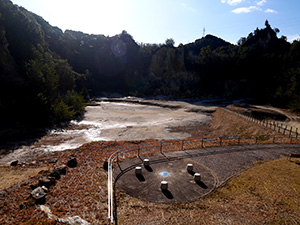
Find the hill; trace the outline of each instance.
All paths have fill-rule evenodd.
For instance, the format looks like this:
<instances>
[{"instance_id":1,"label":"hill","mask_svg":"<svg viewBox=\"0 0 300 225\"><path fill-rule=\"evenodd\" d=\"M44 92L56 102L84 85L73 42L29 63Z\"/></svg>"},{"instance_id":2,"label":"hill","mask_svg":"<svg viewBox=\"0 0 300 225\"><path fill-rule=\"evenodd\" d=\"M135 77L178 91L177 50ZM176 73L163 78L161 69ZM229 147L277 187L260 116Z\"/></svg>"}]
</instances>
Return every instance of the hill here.
<instances>
[{"instance_id":1,"label":"hill","mask_svg":"<svg viewBox=\"0 0 300 225\"><path fill-rule=\"evenodd\" d=\"M0 106L1 118L0 116L1 131L7 126L12 127L22 127L26 126L35 127L47 126L60 123L82 115L84 111L84 107L83 100L85 92L85 75L81 74L75 72L65 59L50 51L43 25L36 20L36 16L25 9L16 6L7 0L1 0L0 3Z\"/></svg>"},{"instance_id":2,"label":"hill","mask_svg":"<svg viewBox=\"0 0 300 225\"><path fill-rule=\"evenodd\" d=\"M292 44L286 41L286 37L277 38L278 28L272 29L267 20L264 28L256 30L245 38L241 38L238 45L233 45L213 35L208 35L191 43L174 47L171 43L161 44L137 44L132 36L125 31L112 37L107 37L103 35L91 35L76 31L67 30L63 32L58 28L52 26L41 17L13 4L8 0L0 0L0 98L1 124L20 126L29 125L41 126L61 123L82 115L83 111L83 100L93 96L117 92L123 95L150 96L164 95L173 98L203 98L220 96L234 98L246 97L255 99L260 102L300 111L299 92L300 42L296 41Z\"/></svg>"}]
</instances>

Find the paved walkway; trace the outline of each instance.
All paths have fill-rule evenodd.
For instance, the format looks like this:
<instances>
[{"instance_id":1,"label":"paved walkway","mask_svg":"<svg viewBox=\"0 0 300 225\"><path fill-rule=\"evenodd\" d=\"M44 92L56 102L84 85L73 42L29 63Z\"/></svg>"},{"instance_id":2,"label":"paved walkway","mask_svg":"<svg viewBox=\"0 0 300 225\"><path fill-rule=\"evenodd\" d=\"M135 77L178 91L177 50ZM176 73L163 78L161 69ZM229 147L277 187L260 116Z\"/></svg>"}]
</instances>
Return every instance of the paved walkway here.
<instances>
[{"instance_id":1,"label":"paved walkway","mask_svg":"<svg viewBox=\"0 0 300 225\"><path fill-rule=\"evenodd\" d=\"M166 153L149 156L142 156L138 158L129 159L120 163L118 167L116 163L113 173L116 181L116 185L122 190L132 196L146 200L165 203L184 202L190 202L199 198L203 197L226 182L231 177L235 175L239 172L249 167L252 163L257 161L277 159L281 156L286 156L291 153L300 153L300 144L272 144L268 145L254 145L232 146L207 148ZM168 182L168 190L163 192L160 188L160 182L164 180ZM135 166L142 166L142 175L138 176L135 175ZM195 182L193 178L194 173L201 173L201 182ZM192 163L194 167L193 171L189 173L186 169L187 163ZM150 159L150 167L144 167L142 163L145 158Z\"/></svg>"}]
</instances>

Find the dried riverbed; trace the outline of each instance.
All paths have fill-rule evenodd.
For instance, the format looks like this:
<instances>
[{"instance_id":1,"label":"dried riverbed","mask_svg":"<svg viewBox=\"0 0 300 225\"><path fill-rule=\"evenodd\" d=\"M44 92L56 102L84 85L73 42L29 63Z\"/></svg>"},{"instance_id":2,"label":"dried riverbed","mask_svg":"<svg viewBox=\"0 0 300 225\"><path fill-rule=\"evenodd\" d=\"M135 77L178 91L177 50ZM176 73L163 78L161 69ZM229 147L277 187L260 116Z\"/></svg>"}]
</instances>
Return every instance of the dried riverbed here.
<instances>
[{"instance_id":1,"label":"dried riverbed","mask_svg":"<svg viewBox=\"0 0 300 225\"><path fill-rule=\"evenodd\" d=\"M175 127L188 127L197 124L197 126L210 124L211 120L210 114L215 111L215 107L205 106L176 101L150 100L146 100L135 98L123 98L119 99L98 99L95 106L87 106L85 116L82 121L72 121L67 129L59 130L50 130L48 134L29 146L25 145L0 158L0 164L6 164L14 160L25 161L31 161L39 155L51 151L59 151L76 148L88 142L95 141L127 140L164 139L179 139L192 136L183 129L171 129Z\"/></svg>"}]
</instances>

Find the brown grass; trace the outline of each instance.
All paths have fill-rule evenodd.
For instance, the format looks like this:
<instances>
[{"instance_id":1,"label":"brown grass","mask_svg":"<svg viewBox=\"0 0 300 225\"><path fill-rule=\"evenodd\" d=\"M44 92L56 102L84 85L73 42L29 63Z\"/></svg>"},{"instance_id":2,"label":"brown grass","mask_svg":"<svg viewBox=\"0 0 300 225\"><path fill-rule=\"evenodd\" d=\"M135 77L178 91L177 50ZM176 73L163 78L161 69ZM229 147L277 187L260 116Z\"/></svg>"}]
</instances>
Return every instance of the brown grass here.
<instances>
[{"instance_id":1,"label":"brown grass","mask_svg":"<svg viewBox=\"0 0 300 225\"><path fill-rule=\"evenodd\" d=\"M258 125L241 118L232 113L230 113L220 108L219 107L213 115L213 118L211 128L210 136L231 136L252 135L272 135L279 134L279 133L263 126Z\"/></svg>"},{"instance_id":2,"label":"brown grass","mask_svg":"<svg viewBox=\"0 0 300 225\"><path fill-rule=\"evenodd\" d=\"M32 168L27 168L19 166L14 167L8 166L0 166L0 190L2 190L20 182L31 177L35 176L40 172L44 170L48 170L48 167Z\"/></svg>"},{"instance_id":3,"label":"brown grass","mask_svg":"<svg viewBox=\"0 0 300 225\"><path fill-rule=\"evenodd\" d=\"M190 134L192 138L215 137L226 136L231 136L254 135L271 135L280 134L268 128L253 123L226 111L221 108L217 108L217 109L212 115L213 118L211 124L200 125L194 124L196 125L186 126L172 127L171 130L173 132L185 132Z\"/></svg>"},{"instance_id":4,"label":"brown grass","mask_svg":"<svg viewBox=\"0 0 300 225\"><path fill-rule=\"evenodd\" d=\"M259 163L253 168L247 171L231 181L226 187L218 191L211 199L231 200L231 204L226 204L232 208L230 215L233 215L240 211L243 211L243 217L246 223L260 223L283 224L300 224L300 198L299 194L300 190L300 176L299 171L300 167L295 163L289 161L285 158L280 158L282 159L263 163Z\"/></svg>"},{"instance_id":5,"label":"brown grass","mask_svg":"<svg viewBox=\"0 0 300 225\"><path fill-rule=\"evenodd\" d=\"M300 224L300 198L299 194L300 188L300 182L299 165L288 161L284 158L277 160L263 163L259 163L252 168L229 182L225 187L218 190L213 194L205 199L199 200L197 202L186 204L177 204L167 205L142 201L120 193L118 213L120 224L260 224L264 223L273 224Z\"/></svg>"},{"instance_id":6,"label":"brown grass","mask_svg":"<svg viewBox=\"0 0 300 225\"><path fill-rule=\"evenodd\" d=\"M227 185L208 197L189 204L174 204L168 205L142 201L117 191L119 224L241 224L280 223L294 224L299 223L300 213L299 204L300 180L299 165L282 158L282 159L270 162L258 163L251 169L231 180ZM68 170L66 175L62 176L55 186L51 187L47 195L46 204L52 210L54 215L58 217L64 217L77 215L93 224L108 224L107 215L107 174L102 167L105 160L115 151L120 148L139 144L144 144L157 142L153 140L145 141L121 142L94 142L86 144L77 149L73 150L54 153L42 159L50 161L53 157L58 159L57 165L65 164L70 154L75 155L78 161L78 167ZM35 177L24 180L0 192L0 224L60 224L49 219L29 197L31 190L28 185L37 183L39 178L45 177L46 173L40 173ZM242 134L269 134L269 130L243 120L231 113L227 113L222 110L217 110L214 114L209 136L220 136Z\"/></svg>"}]
</instances>

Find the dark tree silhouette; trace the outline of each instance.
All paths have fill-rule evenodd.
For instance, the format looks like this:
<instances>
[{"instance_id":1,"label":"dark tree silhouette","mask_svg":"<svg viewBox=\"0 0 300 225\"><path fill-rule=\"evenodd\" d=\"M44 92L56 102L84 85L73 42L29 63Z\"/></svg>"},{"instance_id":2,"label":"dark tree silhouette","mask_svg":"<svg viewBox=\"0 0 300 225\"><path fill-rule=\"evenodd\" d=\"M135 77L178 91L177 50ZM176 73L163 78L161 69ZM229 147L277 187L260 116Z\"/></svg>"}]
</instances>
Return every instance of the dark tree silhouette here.
<instances>
[{"instance_id":1,"label":"dark tree silhouette","mask_svg":"<svg viewBox=\"0 0 300 225\"><path fill-rule=\"evenodd\" d=\"M175 42L172 38L168 38L167 40L166 38L165 44L168 46L173 47L175 43Z\"/></svg>"}]
</instances>

